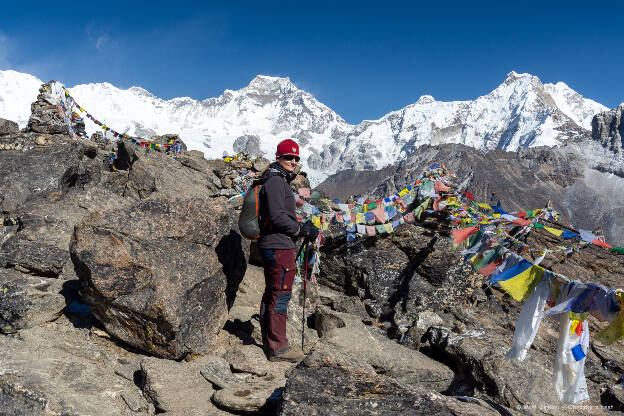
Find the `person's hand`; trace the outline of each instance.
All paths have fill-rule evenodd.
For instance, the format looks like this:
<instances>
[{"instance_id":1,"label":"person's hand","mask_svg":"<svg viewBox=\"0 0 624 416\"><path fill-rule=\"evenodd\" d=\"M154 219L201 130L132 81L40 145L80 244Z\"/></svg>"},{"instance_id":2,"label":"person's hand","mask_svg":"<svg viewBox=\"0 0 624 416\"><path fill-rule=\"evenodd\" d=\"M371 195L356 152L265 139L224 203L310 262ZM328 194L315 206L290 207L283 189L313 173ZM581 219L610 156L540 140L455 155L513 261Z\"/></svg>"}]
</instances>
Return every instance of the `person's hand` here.
<instances>
[{"instance_id":1,"label":"person's hand","mask_svg":"<svg viewBox=\"0 0 624 416\"><path fill-rule=\"evenodd\" d=\"M300 230L298 235L306 238L310 241L315 241L319 233L319 229L310 221L307 221L301 225Z\"/></svg>"}]
</instances>

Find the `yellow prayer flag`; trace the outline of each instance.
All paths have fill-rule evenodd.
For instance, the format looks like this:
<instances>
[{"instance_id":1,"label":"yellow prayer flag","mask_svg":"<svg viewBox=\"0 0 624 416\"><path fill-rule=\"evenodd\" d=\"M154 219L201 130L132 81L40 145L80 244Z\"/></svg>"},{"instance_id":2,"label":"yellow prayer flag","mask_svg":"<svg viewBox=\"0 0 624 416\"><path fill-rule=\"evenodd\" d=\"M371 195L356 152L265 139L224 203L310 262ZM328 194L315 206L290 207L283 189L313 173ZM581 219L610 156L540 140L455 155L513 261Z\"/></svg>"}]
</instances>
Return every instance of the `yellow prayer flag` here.
<instances>
[{"instance_id":1,"label":"yellow prayer flag","mask_svg":"<svg viewBox=\"0 0 624 416\"><path fill-rule=\"evenodd\" d=\"M493 214L492 214L494 218L500 218L501 216L501 214L499 213L495 213Z\"/></svg>"},{"instance_id":2,"label":"yellow prayer flag","mask_svg":"<svg viewBox=\"0 0 624 416\"><path fill-rule=\"evenodd\" d=\"M365 215L362 213L356 213L356 223L362 224L365 223Z\"/></svg>"},{"instance_id":3,"label":"yellow prayer flag","mask_svg":"<svg viewBox=\"0 0 624 416\"><path fill-rule=\"evenodd\" d=\"M606 328L601 331L596 335L595 339L607 345L611 344L621 338L624 334L624 292L618 291L616 294L620 308L620 312L618 312L616 316L612 322Z\"/></svg>"},{"instance_id":4,"label":"yellow prayer flag","mask_svg":"<svg viewBox=\"0 0 624 416\"><path fill-rule=\"evenodd\" d=\"M487 209L491 209L491 206L485 203L478 203L477 205L482 208Z\"/></svg>"},{"instance_id":5,"label":"yellow prayer flag","mask_svg":"<svg viewBox=\"0 0 624 416\"><path fill-rule=\"evenodd\" d=\"M388 223L384 224L384 226L385 228L388 233L392 233L393 232L393 228L392 223Z\"/></svg>"},{"instance_id":6,"label":"yellow prayer flag","mask_svg":"<svg viewBox=\"0 0 624 416\"><path fill-rule=\"evenodd\" d=\"M576 320L574 320L571 322L570 329L570 335L574 334L578 325L580 321Z\"/></svg>"},{"instance_id":7,"label":"yellow prayer flag","mask_svg":"<svg viewBox=\"0 0 624 416\"><path fill-rule=\"evenodd\" d=\"M407 188L405 188L399 192L399 196L402 197L406 195L409 191L408 192Z\"/></svg>"},{"instance_id":8,"label":"yellow prayer flag","mask_svg":"<svg viewBox=\"0 0 624 416\"><path fill-rule=\"evenodd\" d=\"M327 222L325 222L321 224L321 230L323 231L327 231L329 227L329 223Z\"/></svg>"},{"instance_id":9,"label":"yellow prayer flag","mask_svg":"<svg viewBox=\"0 0 624 416\"><path fill-rule=\"evenodd\" d=\"M557 236L561 236L563 232L564 231L559 229L548 227L544 227L544 229Z\"/></svg>"},{"instance_id":10,"label":"yellow prayer flag","mask_svg":"<svg viewBox=\"0 0 624 416\"><path fill-rule=\"evenodd\" d=\"M362 209L363 209L363 213L369 212L368 211L368 204L363 204Z\"/></svg>"},{"instance_id":11,"label":"yellow prayer flag","mask_svg":"<svg viewBox=\"0 0 624 416\"><path fill-rule=\"evenodd\" d=\"M312 223L318 228L320 228L321 224L320 221L320 217L318 216L312 216L311 219Z\"/></svg>"},{"instance_id":12,"label":"yellow prayer flag","mask_svg":"<svg viewBox=\"0 0 624 416\"><path fill-rule=\"evenodd\" d=\"M532 292L542 278L545 270L541 267L533 265L521 273L507 280L498 281L498 284L510 295L517 301L524 301Z\"/></svg>"}]
</instances>

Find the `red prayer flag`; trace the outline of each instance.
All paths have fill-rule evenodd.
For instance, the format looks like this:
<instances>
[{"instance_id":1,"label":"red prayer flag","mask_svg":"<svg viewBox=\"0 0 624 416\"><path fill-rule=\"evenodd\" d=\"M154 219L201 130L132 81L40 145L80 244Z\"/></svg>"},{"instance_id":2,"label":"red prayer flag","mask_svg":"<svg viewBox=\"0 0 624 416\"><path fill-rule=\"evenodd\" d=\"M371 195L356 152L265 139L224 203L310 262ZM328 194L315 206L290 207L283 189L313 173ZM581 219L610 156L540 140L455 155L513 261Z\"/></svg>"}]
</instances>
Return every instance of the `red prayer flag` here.
<instances>
[{"instance_id":1,"label":"red prayer flag","mask_svg":"<svg viewBox=\"0 0 624 416\"><path fill-rule=\"evenodd\" d=\"M582 332L583 328L583 321L579 322L575 329L575 332L577 336L580 336Z\"/></svg>"},{"instance_id":2,"label":"red prayer flag","mask_svg":"<svg viewBox=\"0 0 624 416\"><path fill-rule=\"evenodd\" d=\"M445 185L441 182L437 180L434 184L434 189L436 193L443 192L448 192L449 190L448 186Z\"/></svg>"},{"instance_id":3,"label":"red prayer flag","mask_svg":"<svg viewBox=\"0 0 624 416\"><path fill-rule=\"evenodd\" d=\"M471 193L467 191L463 191L463 193L466 197L468 200L473 201L475 200L474 195Z\"/></svg>"},{"instance_id":4,"label":"red prayer flag","mask_svg":"<svg viewBox=\"0 0 624 416\"><path fill-rule=\"evenodd\" d=\"M502 257L497 258L497 259L485 266L480 269L479 270L480 273L485 276L488 277L495 271L497 267L501 265L503 261L504 261Z\"/></svg>"},{"instance_id":5,"label":"red prayer flag","mask_svg":"<svg viewBox=\"0 0 624 416\"><path fill-rule=\"evenodd\" d=\"M469 227L457 230L452 230L453 240L453 244L457 244L465 240L473 234L478 231L478 227L474 226L470 227Z\"/></svg>"},{"instance_id":6,"label":"red prayer flag","mask_svg":"<svg viewBox=\"0 0 624 416\"><path fill-rule=\"evenodd\" d=\"M514 219L513 223L523 226L525 226L531 223L532 223L532 221L525 219L519 218L515 220Z\"/></svg>"},{"instance_id":7,"label":"red prayer flag","mask_svg":"<svg viewBox=\"0 0 624 416\"><path fill-rule=\"evenodd\" d=\"M521 218L526 218L526 216L527 216L525 211L519 211L521 212L517 212L516 215L517 216Z\"/></svg>"},{"instance_id":8,"label":"red prayer flag","mask_svg":"<svg viewBox=\"0 0 624 416\"><path fill-rule=\"evenodd\" d=\"M611 248L612 246L598 239L594 239L593 241L592 239L592 244L598 245L607 248Z\"/></svg>"}]
</instances>

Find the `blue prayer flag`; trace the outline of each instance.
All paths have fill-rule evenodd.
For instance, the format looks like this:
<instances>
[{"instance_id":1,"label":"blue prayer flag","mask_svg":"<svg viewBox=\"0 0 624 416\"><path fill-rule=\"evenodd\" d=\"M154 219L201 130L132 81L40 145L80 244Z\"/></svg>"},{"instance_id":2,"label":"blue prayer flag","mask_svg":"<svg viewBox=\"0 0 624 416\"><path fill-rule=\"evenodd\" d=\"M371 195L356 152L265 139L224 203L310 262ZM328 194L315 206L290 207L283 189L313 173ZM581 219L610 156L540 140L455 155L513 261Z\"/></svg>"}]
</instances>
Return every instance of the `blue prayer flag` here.
<instances>
[{"instance_id":1,"label":"blue prayer flag","mask_svg":"<svg viewBox=\"0 0 624 416\"><path fill-rule=\"evenodd\" d=\"M491 285L499 281L506 280L510 279L516 276L530 268L533 264L528 261L524 259L510 268L498 274L490 276L489 281Z\"/></svg>"}]
</instances>

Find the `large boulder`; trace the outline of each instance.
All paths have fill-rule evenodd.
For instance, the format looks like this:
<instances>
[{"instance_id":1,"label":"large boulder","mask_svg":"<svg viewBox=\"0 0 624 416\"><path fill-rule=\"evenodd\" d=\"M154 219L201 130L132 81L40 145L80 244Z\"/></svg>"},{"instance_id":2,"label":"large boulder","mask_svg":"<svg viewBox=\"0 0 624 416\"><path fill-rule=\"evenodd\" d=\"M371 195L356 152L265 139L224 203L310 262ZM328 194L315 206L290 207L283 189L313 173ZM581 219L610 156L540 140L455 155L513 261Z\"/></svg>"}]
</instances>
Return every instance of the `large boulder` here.
<instances>
[{"instance_id":1,"label":"large boulder","mask_svg":"<svg viewBox=\"0 0 624 416\"><path fill-rule=\"evenodd\" d=\"M323 415L420 415L497 415L501 414L484 402L474 399L467 403L420 387L407 385L385 374L378 374L373 367L363 362L360 357L344 353L338 350L319 346L289 375L283 395L284 400L282 404L280 415L284 416Z\"/></svg>"},{"instance_id":2,"label":"large boulder","mask_svg":"<svg viewBox=\"0 0 624 416\"><path fill-rule=\"evenodd\" d=\"M216 335L227 320L228 304L232 303L239 283L246 270L245 243L233 229L235 219L224 199L205 199L173 200L162 198L152 198L127 208L89 215L76 226L70 249L76 272L82 283L84 299L110 334L143 351L161 357L178 359L190 354L201 354L209 351Z\"/></svg>"}]
</instances>

